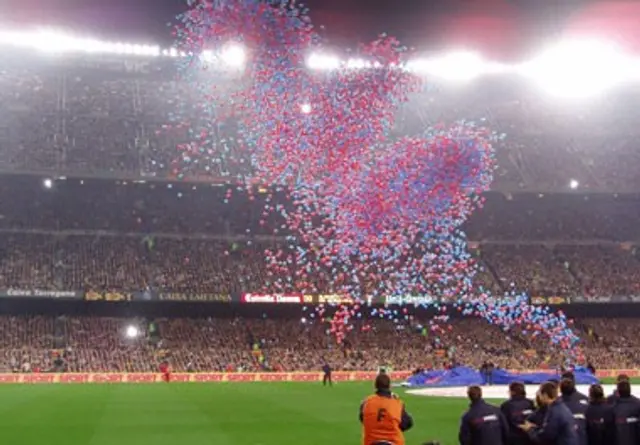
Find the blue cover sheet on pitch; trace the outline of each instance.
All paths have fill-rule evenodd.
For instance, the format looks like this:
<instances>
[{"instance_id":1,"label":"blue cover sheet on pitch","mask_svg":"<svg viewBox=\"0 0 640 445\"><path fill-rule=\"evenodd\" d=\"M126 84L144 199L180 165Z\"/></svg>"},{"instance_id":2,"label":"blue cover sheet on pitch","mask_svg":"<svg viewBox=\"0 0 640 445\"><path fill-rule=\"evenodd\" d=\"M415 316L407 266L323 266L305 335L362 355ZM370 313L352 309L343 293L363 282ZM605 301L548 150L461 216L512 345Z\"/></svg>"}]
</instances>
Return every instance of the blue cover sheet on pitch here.
<instances>
[{"instance_id":1,"label":"blue cover sheet on pitch","mask_svg":"<svg viewBox=\"0 0 640 445\"><path fill-rule=\"evenodd\" d=\"M408 386L437 387L480 385L486 383L484 377L479 371L466 367L457 367L450 370L446 370L430 371L409 377L406 382ZM515 381L521 382L527 384L538 384L543 383L551 379L560 379L560 375L556 372L551 371L547 373L545 372L521 374L512 373L502 369L493 370L493 385L507 385ZM598 383L598 379L585 368L577 367L574 371L577 384L591 384Z\"/></svg>"}]
</instances>

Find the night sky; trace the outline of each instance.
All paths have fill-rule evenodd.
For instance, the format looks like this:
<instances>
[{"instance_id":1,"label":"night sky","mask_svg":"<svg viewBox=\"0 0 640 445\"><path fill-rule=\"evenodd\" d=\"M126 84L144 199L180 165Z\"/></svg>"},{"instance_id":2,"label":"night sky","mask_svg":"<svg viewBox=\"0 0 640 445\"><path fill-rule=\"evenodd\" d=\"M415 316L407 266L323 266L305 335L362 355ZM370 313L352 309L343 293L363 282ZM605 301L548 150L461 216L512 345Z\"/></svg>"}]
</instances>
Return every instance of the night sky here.
<instances>
[{"instance_id":1,"label":"night sky","mask_svg":"<svg viewBox=\"0 0 640 445\"><path fill-rule=\"evenodd\" d=\"M307 0L315 25L324 25L331 44L342 47L353 47L359 42L372 40L378 33L385 32L397 36L408 45L427 50L466 47L479 50L492 57L505 59L518 58L550 39L578 30L613 35L633 47L639 48L640 1L607 1L599 3L587 0ZM182 0L0 0L0 23L39 25L53 25L74 31L111 40L129 40L144 43L170 44L171 39L168 24L186 5Z\"/></svg>"}]
</instances>

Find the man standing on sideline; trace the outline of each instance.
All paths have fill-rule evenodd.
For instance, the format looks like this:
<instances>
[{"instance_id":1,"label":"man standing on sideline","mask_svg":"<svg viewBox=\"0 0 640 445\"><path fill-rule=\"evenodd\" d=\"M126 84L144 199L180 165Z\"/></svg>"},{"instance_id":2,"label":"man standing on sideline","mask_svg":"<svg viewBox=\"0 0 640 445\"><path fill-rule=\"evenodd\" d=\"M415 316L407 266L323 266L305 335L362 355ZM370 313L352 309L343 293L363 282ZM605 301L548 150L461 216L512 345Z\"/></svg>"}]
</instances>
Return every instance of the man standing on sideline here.
<instances>
[{"instance_id":1,"label":"man standing on sideline","mask_svg":"<svg viewBox=\"0 0 640 445\"><path fill-rule=\"evenodd\" d=\"M410 429L413 425L413 419L406 411L403 403L396 395L391 392L391 382L388 374L380 374L376 377L375 384L376 393L364 400L360 407L359 417L363 427L363 436L362 445L405 445L404 432Z\"/></svg>"},{"instance_id":2,"label":"man standing on sideline","mask_svg":"<svg viewBox=\"0 0 640 445\"><path fill-rule=\"evenodd\" d=\"M468 397L471 403L469 410L462 416L459 434L459 441L460 445L507 445L509 430L507 422L504 416L498 407L488 404L482 399L482 389L478 386L470 386L467 391Z\"/></svg>"},{"instance_id":3,"label":"man standing on sideline","mask_svg":"<svg viewBox=\"0 0 640 445\"><path fill-rule=\"evenodd\" d=\"M615 445L636 445L640 444L640 401L631 394L631 387L629 381L622 381L617 384L617 391L618 397L613 407L613 411L615 422Z\"/></svg>"},{"instance_id":4,"label":"man standing on sideline","mask_svg":"<svg viewBox=\"0 0 640 445\"><path fill-rule=\"evenodd\" d=\"M584 400L582 394L577 392L575 385L575 380L568 378L563 378L560 384L561 399L574 417L575 423L577 427L577 432L579 441L579 445L588 445L587 438L587 432L586 413L588 406L588 400Z\"/></svg>"},{"instance_id":5,"label":"man standing on sideline","mask_svg":"<svg viewBox=\"0 0 640 445\"><path fill-rule=\"evenodd\" d=\"M329 364L325 362L322 369L324 374L323 377L323 385L326 386L328 382L329 386L332 386L332 369Z\"/></svg>"},{"instance_id":6,"label":"man standing on sideline","mask_svg":"<svg viewBox=\"0 0 640 445\"><path fill-rule=\"evenodd\" d=\"M544 421L541 427L537 427L532 423L527 421L519 427L527 433L530 439L536 444L553 445L579 445L575 422L571 413L558 396L558 388L556 384L552 382L546 382L541 385L538 394L539 401L541 405L546 406L546 412Z\"/></svg>"},{"instance_id":7,"label":"man standing on sideline","mask_svg":"<svg viewBox=\"0 0 640 445\"><path fill-rule=\"evenodd\" d=\"M577 391L575 387L575 374L569 371L562 374L562 380L570 380L573 384L573 390L568 397L570 398L564 400L565 404L570 399L573 403L580 403L587 406L589 400L587 396Z\"/></svg>"},{"instance_id":8,"label":"man standing on sideline","mask_svg":"<svg viewBox=\"0 0 640 445\"><path fill-rule=\"evenodd\" d=\"M509 394L510 398L501 405L500 409L506 419L509 429L508 445L529 445L530 441L526 433L519 428L519 425L523 424L528 417L533 414L535 409L534 402L526 397L526 389L524 384L520 382L514 382L509 385Z\"/></svg>"},{"instance_id":9,"label":"man standing on sideline","mask_svg":"<svg viewBox=\"0 0 640 445\"><path fill-rule=\"evenodd\" d=\"M618 399L618 392L616 388L612 394L607 397L607 403L613 406ZM630 379L628 375L624 374L621 374L617 376L616 381L616 385L621 382L625 381L630 383Z\"/></svg>"},{"instance_id":10,"label":"man standing on sideline","mask_svg":"<svg viewBox=\"0 0 640 445\"><path fill-rule=\"evenodd\" d=\"M589 405L586 411L587 435L589 445L610 445L615 444L614 427L614 419L613 408L606 403L603 388L597 384L593 384L589 390Z\"/></svg>"}]
</instances>

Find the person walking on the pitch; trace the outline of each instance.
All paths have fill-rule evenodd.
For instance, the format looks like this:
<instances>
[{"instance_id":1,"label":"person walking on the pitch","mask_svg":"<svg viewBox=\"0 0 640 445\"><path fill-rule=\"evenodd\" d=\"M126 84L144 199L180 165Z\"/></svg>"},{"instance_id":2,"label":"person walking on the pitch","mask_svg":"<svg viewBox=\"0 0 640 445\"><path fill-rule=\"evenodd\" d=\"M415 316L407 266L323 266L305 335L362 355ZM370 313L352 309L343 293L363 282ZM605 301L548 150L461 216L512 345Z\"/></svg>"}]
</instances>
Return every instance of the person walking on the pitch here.
<instances>
[{"instance_id":1,"label":"person walking on the pitch","mask_svg":"<svg viewBox=\"0 0 640 445\"><path fill-rule=\"evenodd\" d=\"M460 445L505 445L508 443L509 431L507 421L499 408L485 402L482 398L482 389L478 386L469 386L467 393L468 397L471 403L469 409L462 417L459 434L459 441Z\"/></svg>"},{"instance_id":2,"label":"person walking on the pitch","mask_svg":"<svg viewBox=\"0 0 640 445\"><path fill-rule=\"evenodd\" d=\"M518 427L525 422L529 416L533 414L535 409L534 402L526 397L526 392L525 385L520 382L514 382L509 385L509 392L510 398L502 404L500 408L507 421L509 429L508 445L526 445L530 444L530 440L525 432Z\"/></svg>"},{"instance_id":3,"label":"person walking on the pitch","mask_svg":"<svg viewBox=\"0 0 640 445\"><path fill-rule=\"evenodd\" d=\"M406 411L403 403L396 395L391 392L391 382L388 374L380 374L376 377L375 384L376 393L370 396L361 403L359 417L363 427L363 436L362 445L405 445L404 432L413 427L413 419Z\"/></svg>"},{"instance_id":4,"label":"person walking on the pitch","mask_svg":"<svg viewBox=\"0 0 640 445\"><path fill-rule=\"evenodd\" d=\"M579 445L575 421L572 414L562 401L558 394L558 386L552 382L546 382L541 385L538 394L538 398L541 405L546 407L546 413L542 426L538 427L529 421L527 421L519 427L527 433L532 441L537 444L552 445Z\"/></svg>"},{"instance_id":5,"label":"person walking on the pitch","mask_svg":"<svg viewBox=\"0 0 640 445\"><path fill-rule=\"evenodd\" d=\"M622 381L617 384L617 391L618 397L613 407L613 411L615 422L615 445L636 445L640 444L640 401L631 395L631 387L629 381Z\"/></svg>"},{"instance_id":6,"label":"person walking on the pitch","mask_svg":"<svg viewBox=\"0 0 640 445\"><path fill-rule=\"evenodd\" d=\"M332 386L332 369L328 363L325 363L322 369L324 374L323 377L323 385L326 386L328 382L329 386Z\"/></svg>"},{"instance_id":7,"label":"person walking on the pitch","mask_svg":"<svg viewBox=\"0 0 640 445\"><path fill-rule=\"evenodd\" d=\"M614 427L614 415L612 406L607 404L602 386L595 384L589 388L589 405L586 411L587 435L589 445L611 445L615 444Z\"/></svg>"},{"instance_id":8,"label":"person walking on the pitch","mask_svg":"<svg viewBox=\"0 0 640 445\"><path fill-rule=\"evenodd\" d=\"M162 376L162 380L167 383L170 382L171 378L171 374L169 364L167 360L163 360L159 366L159 370Z\"/></svg>"}]
</instances>

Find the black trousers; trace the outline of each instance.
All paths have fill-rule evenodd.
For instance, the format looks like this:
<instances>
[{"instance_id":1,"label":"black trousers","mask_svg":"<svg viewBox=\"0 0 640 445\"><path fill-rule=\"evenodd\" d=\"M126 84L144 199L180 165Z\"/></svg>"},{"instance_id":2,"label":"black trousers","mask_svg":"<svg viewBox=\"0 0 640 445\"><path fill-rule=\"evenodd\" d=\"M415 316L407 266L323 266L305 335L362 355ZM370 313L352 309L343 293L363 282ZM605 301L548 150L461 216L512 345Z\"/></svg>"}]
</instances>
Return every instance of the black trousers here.
<instances>
[{"instance_id":1,"label":"black trousers","mask_svg":"<svg viewBox=\"0 0 640 445\"><path fill-rule=\"evenodd\" d=\"M328 382L331 387L332 385L332 380L331 373L325 373L323 377L323 385L327 385Z\"/></svg>"}]
</instances>

